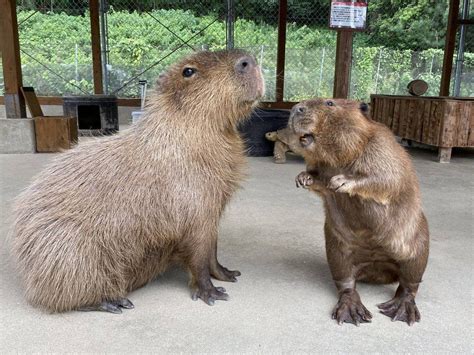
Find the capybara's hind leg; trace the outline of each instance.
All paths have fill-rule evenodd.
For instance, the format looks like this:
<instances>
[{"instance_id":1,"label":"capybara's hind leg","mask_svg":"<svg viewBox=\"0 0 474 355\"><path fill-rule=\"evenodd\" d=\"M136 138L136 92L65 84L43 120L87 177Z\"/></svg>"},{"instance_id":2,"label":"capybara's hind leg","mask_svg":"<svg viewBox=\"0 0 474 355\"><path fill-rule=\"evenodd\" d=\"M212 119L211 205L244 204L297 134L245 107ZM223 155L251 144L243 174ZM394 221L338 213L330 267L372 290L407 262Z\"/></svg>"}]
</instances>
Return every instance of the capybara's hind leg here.
<instances>
[{"instance_id":1,"label":"capybara's hind leg","mask_svg":"<svg viewBox=\"0 0 474 355\"><path fill-rule=\"evenodd\" d=\"M220 264L217 258L217 232L216 232L213 240L212 245L210 265L210 272L211 276L218 280L222 281L233 282L237 282L237 277L241 275L240 271L236 270L230 270Z\"/></svg>"},{"instance_id":2,"label":"capybara's hind leg","mask_svg":"<svg viewBox=\"0 0 474 355\"><path fill-rule=\"evenodd\" d=\"M215 257L213 253L213 241L209 239L208 229L206 230L195 230L187 236L186 258L185 262L187 267L191 274L192 280L191 278L192 299L196 300L199 298L209 305L214 305L215 300L227 300L229 296L225 293L225 289L221 287L215 287L211 280L211 261ZM196 248L196 245L200 245L200 248Z\"/></svg>"},{"instance_id":3,"label":"capybara's hind leg","mask_svg":"<svg viewBox=\"0 0 474 355\"><path fill-rule=\"evenodd\" d=\"M421 318L420 313L415 302L415 299L419 285L427 263L428 255L428 247L425 247L422 254L415 258L400 263L400 283L395 295L390 301L377 305L381 312L381 313L389 317L394 321L402 321L411 326L416 322L419 322ZM425 239L426 243L428 242L427 231L426 234L419 237L419 239Z\"/></svg>"},{"instance_id":4,"label":"capybara's hind leg","mask_svg":"<svg viewBox=\"0 0 474 355\"><path fill-rule=\"evenodd\" d=\"M82 307L77 310L82 311L99 311L108 312L116 314L122 314L122 308L127 309L133 309L134 307L133 303L129 299L125 298L117 298L119 299L108 301L104 301L99 304L92 306L88 306Z\"/></svg>"}]
</instances>

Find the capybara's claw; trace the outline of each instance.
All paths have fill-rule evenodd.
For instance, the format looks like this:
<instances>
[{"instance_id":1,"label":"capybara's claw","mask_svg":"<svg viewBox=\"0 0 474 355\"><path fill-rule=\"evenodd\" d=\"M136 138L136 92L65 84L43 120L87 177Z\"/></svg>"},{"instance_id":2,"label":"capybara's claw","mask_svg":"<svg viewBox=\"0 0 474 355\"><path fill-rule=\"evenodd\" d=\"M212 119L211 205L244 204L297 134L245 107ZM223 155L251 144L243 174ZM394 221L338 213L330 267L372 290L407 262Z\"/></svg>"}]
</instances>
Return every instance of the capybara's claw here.
<instances>
[{"instance_id":1,"label":"capybara's claw","mask_svg":"<svg viewBox=\"0 0 474 355\"><path fill-rule=\"evenodd\" d=\"M340 326L344 323L350 323L358 326L362 323L366 323L371 322L372 315L362 303L356 291L342 293L340 298L332 313L332 319L335 319Z\"/></svg>"},{"instance_id":2,"label":"capybara's claw","mask_svg":"<svg viewBox=\"0 0 474 355\"><path fill-rule=\"evenodd\" d=\"M221 281L232 282L237 282L237 277L241 275L240 271L236 270L230 270L218 264L219 265L211 269L211 275L216 279Z\"/></svg>"},{"instance_id":3,"label":"capybara's claw","mask_svg":"<svg viewBox=\"0 0 474 355\"><path fill-rule=\"evenodd\" d=\"M381 313L389 317L394 321L399 321L406 322L410 327L416 322L420 322L421 318L420 312L417 307L413 296L407 295L408 296L396 297L389 301L378 305L377 306L380 310Z\"/></svg>"},{"instance_id":4,"label":"capybara's claw","mask_svg":"<svg viewBox=\"0 0 474 355\"><path fill-rule=\"evenodd\" d=\"M230 298L229 297L227 293L225 293L225 289L221 287L211 287L210 289L204 290L198 289L194 291L192 295L192 299L195 301L199 299L201 299L207 304L211 306L213 306L216 300L222 300L226 301Z\"/></svg>"},{"instance_id":5,"label":"capybara's claw","mask_svg":"<svg viewBox=\"0 0 474 355\"><path fill-rule=\"evenodd\" d=\"M82 307L77 310L82 311L100 311L112 313L117 314L122 314L122 308L127 309L133 309L134 307L133 303L126 298L119 298L119 299L108 301L104 301L97 305L92 306L88 306Z\"/></svg>"},{"instance_id":6,"label":"capybara's claw","mask_svg":"<svg viewBox=\"0 0 474 355\"><path fill-rule=\"evenodd\" d=\"M314 181L312 175L305 171L297 175L296 179L295 177L296 187L298 188L300 187L307 188L312 185L313 185Z\"/></svg>"}]
</instances>

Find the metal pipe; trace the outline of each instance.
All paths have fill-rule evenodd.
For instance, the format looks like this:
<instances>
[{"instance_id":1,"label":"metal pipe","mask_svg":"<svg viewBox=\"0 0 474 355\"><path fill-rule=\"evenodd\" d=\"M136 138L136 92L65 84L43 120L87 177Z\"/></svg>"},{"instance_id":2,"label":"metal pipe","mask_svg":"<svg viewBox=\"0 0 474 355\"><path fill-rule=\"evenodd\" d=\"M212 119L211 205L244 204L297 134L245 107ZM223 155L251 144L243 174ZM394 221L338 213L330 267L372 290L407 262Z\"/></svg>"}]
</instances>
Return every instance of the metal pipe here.
<instances>
[{"instance_id":1,"label":"metal pipe","mask_svg":"<svg viewBox=\"0 0 474 355\"><path fill-rule=\"evenodd\" d=\"M107 94L109 93L108 57L107 28L106 17L107 7L106 0L100 0L100 32L101 50L102 66L104 93Z\"/></svg>"},{"instance_id":2,"label":"metal pipe","mask_svg":"<svg viewBox=\"0 0 474 355\"><path fill-rule=\"evenodd\" d=\"M226 27L226 48L229 49L233 49L234 47L234 15L235 9L233 0L227 0L227 6Z\"/></svg>"},{"instance_id":3,"label":"metal pipe","mask_svg":"<svg viewBox=\"0 0 474 355\"><path fill-rule=\"evenodd\" d=\"M462 72L463 68L464 56L465 47L466 31L466 27L463 23L460 26L460 34L458 47L458 51L456 61L455 71L454 86L454 91L453 93L455 97L460 95L461 79ZM463 0L463 6L461 18L464 20L468 18L469 14L469 6L470 0Z\"/></svg>"}]
</instances>

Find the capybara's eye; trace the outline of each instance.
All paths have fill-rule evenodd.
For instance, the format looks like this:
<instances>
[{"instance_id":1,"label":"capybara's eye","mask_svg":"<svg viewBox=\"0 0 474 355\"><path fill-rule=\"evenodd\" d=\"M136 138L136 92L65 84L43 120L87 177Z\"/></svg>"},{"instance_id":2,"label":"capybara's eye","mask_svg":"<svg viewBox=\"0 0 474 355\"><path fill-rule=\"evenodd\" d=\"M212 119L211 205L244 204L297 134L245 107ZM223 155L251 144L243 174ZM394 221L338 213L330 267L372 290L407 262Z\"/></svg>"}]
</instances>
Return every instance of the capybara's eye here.
<instances>
[{"instance_id":1,"label":"capybara's eye","mask_svg":"<svg viewBox=\"0 0 474 355\"><path fill-rule=\"evenodd\" d=\"M196 70L193 68L185 68L183 71L183 77L191 77L194 73L195 75Z\"/></svg>"},{"instance_id":2,"label":"capybara's eye","mask_svg":"<svg viewBox=\"0 0 474 355\"><path fill-rule=\"evenodd\" d=\"M334 106L334 102L329 100L327 102L326 100L326 105L329 106Z\"/></svg>"}]
</instances>

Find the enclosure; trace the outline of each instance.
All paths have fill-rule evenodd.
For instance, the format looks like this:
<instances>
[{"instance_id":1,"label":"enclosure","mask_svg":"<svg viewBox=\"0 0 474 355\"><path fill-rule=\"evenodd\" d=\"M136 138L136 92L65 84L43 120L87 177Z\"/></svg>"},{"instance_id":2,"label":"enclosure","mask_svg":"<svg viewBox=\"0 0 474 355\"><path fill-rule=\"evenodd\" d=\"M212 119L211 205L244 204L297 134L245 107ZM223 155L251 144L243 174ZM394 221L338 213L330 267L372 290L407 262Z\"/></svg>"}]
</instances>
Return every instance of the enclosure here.
<instances>
[{"instance_id":1,"label":"enclosure","mask_svg":"<svg viewBox=\"0 0 474 355\"><path fill-rule=\"evenodd\" d=\"M0 352L177 353L388 353L472 353L473 222L474 189L474 9L471 0L394 0L348 1L349 5L367 7L366 27L360 30L330 28L331 4L336 1L324 0L145 0L0 0L0 142L0 295ZM117 315L94 312L71 312L52 314L30 306L24 296L24 289L11 256L10 247L14 200L36 175L67 150L108 139L101 134L120 135L130 129L140 117L145 81L149 98L158 76L177 60L195 51L241 48L252 54L261 67L267 90L259 108L246 123L247 155L252 155L252 144L264 144L268 149L247 158L247 177L225 210L219 228L219 258L228 267L243 272L237 283L215 282L216 286L224 286L232 297L228 302L219 301L212 307L191 300L187 271L174 266L147 285L129 294L136 308ZM315 194L295 187L295 177L307 167L299 155L287 153L285 164L275 164L272 155L273 143L265 139L265 133L285 127L290 109L301 100L318 97L360 100L369 104L372 119L390 128L412 159L420 184L422 203L430 228L430 257L416 301L423 319L411 327L382 315L375 306L393 296L397 285L356 284L358 291L374 317L370 324L339 326L330 316L338 298L326 257L324 228L325 216L323 201ZM412 80L423 80L429 87L423 95L411 95L406 87ZM122 194L128 187L125 181L117 193ZM144 158L131 155L131 161Z\"/></svg>"}]
</instances>

